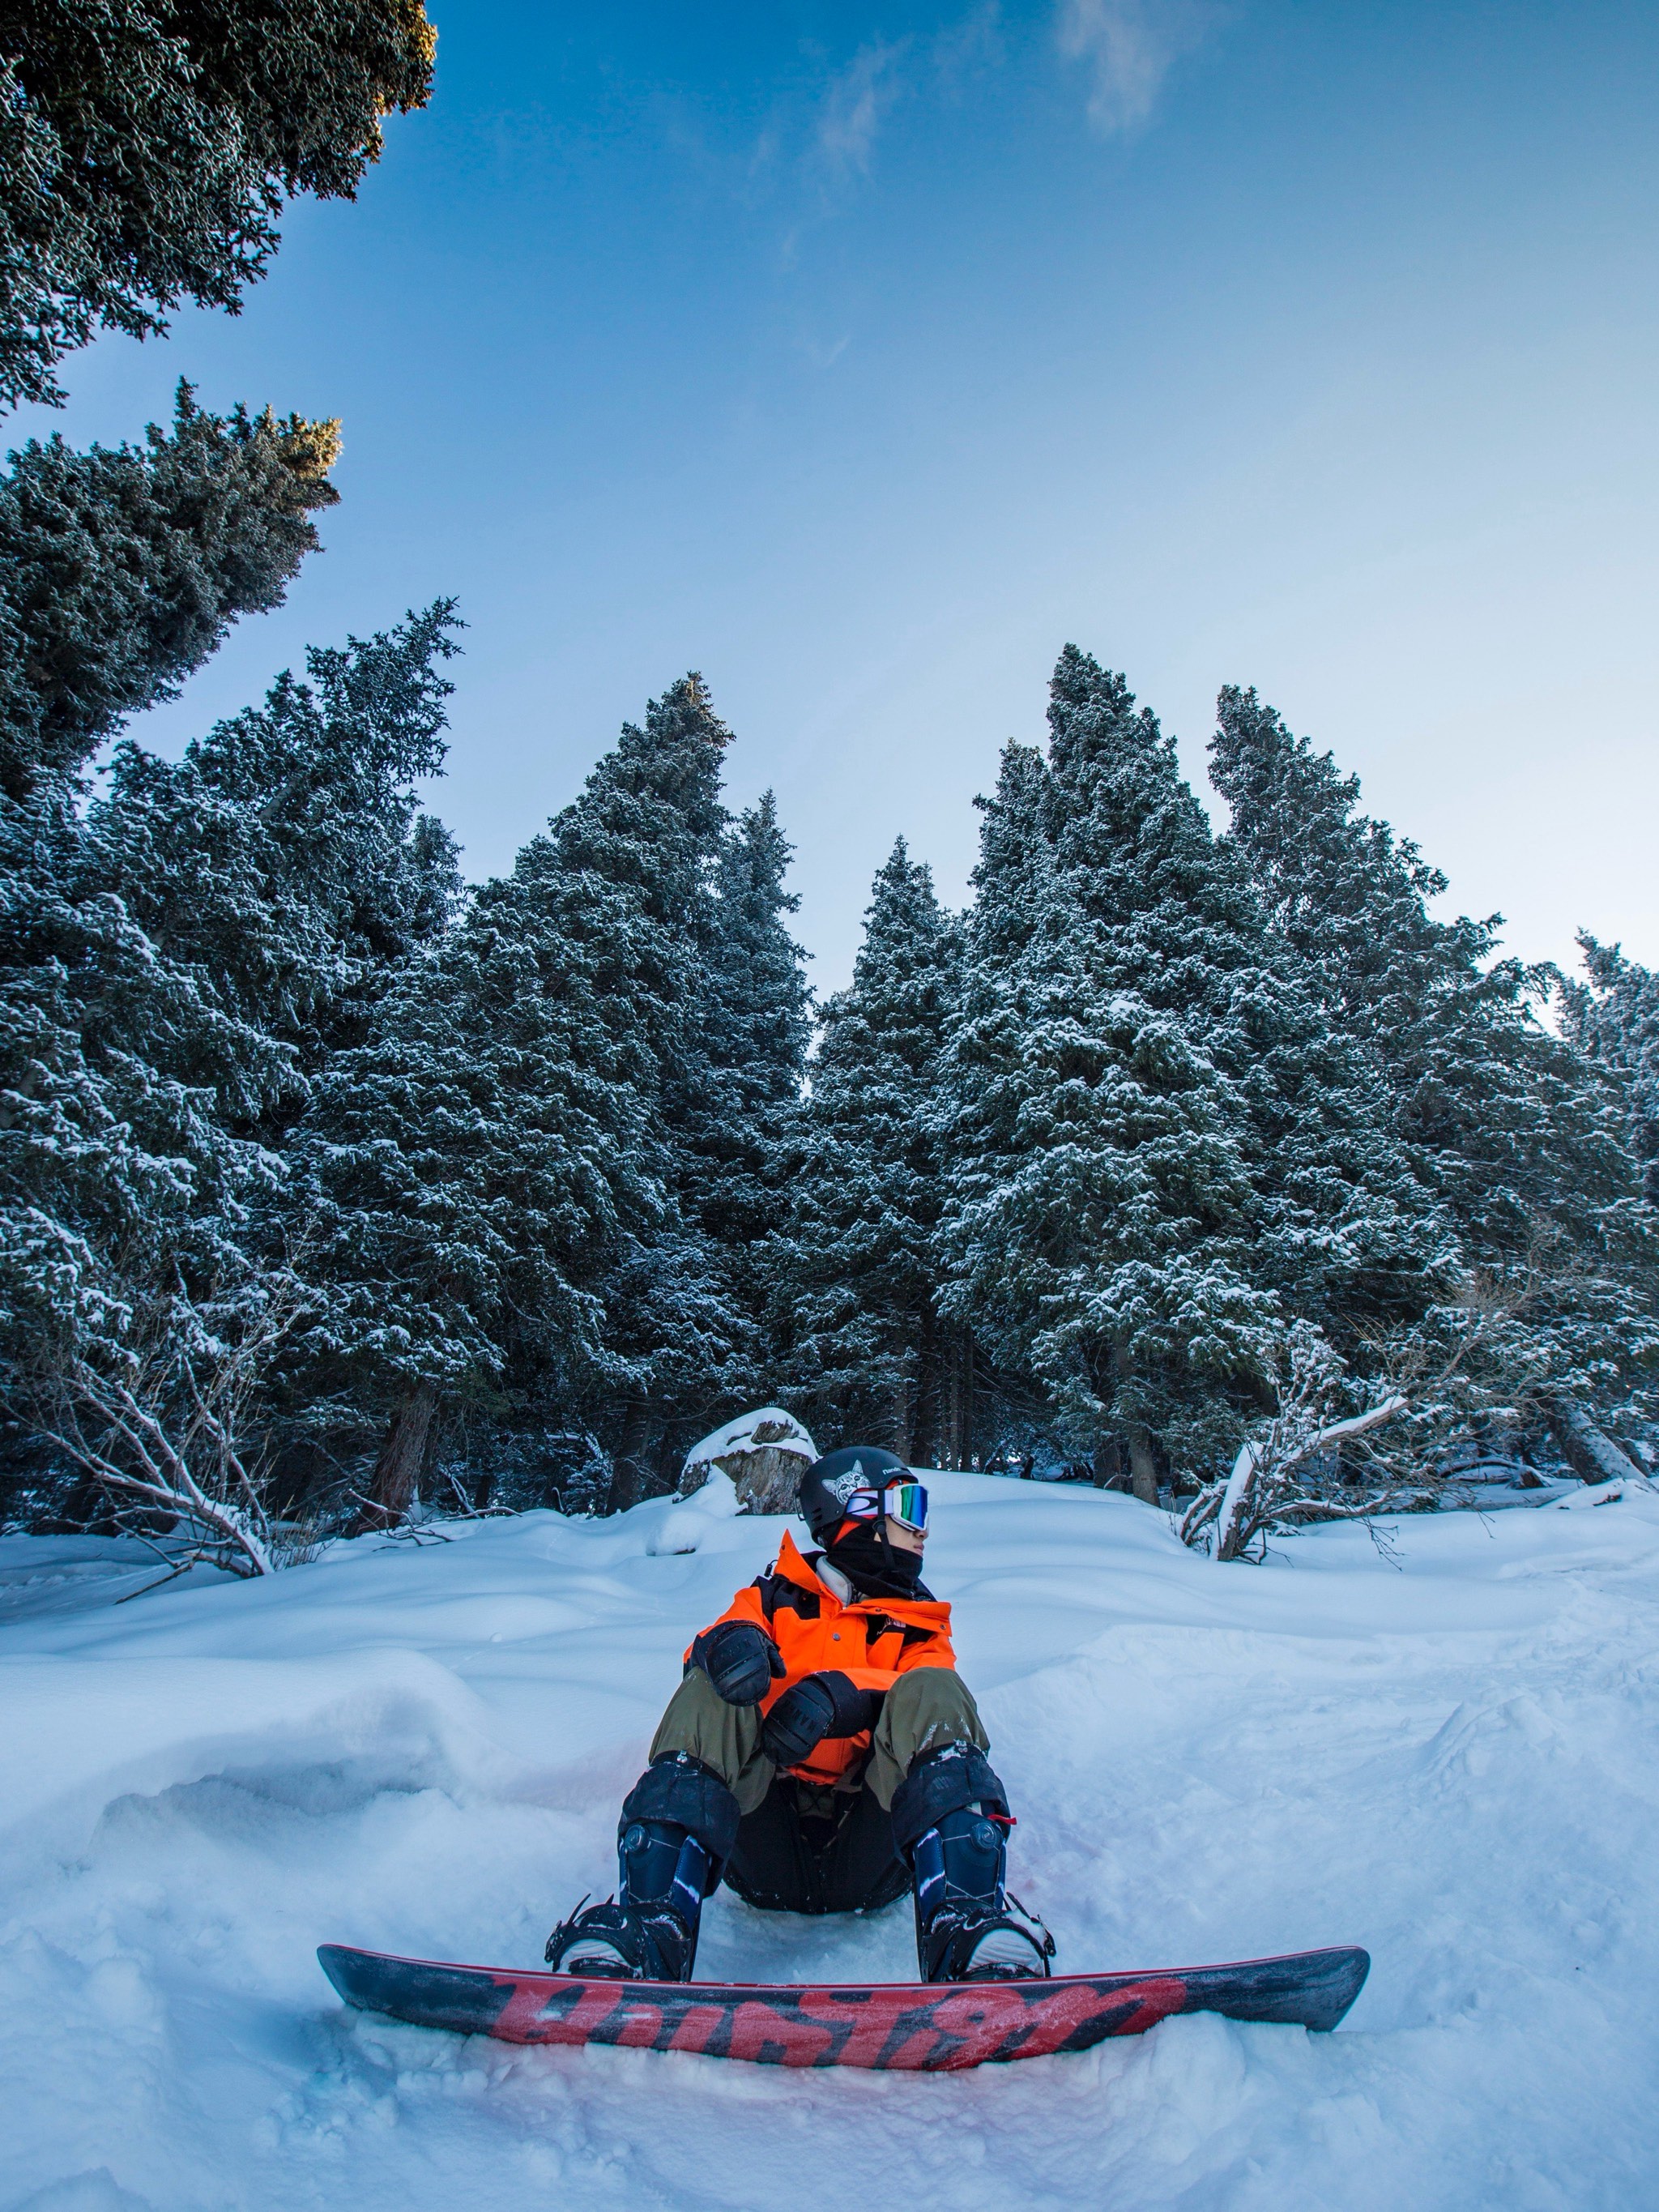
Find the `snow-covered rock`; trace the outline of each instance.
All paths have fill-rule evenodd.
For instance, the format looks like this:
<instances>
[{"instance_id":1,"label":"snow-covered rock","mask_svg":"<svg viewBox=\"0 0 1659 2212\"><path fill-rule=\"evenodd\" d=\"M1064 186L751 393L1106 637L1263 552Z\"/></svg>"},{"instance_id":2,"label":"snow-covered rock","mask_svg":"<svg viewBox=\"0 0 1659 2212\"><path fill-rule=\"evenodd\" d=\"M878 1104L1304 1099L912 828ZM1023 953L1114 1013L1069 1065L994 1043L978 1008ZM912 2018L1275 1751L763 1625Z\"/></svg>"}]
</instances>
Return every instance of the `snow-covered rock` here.
<instances>
[{"instance_id":1,"label":"snow-covered rock","mask_svg":"<svg viewBox=\"0 0 1659 2212\"><path fill-rule=\"evenodd\" d=\"M692 1447L684 1462L678 1494L684 1498L697 1491L713 1468L729 1477L735 1486L738 1511L763 1514L792 1511L800 1473L821 1455L805 1426L782 1408L769 1406L735 1418Z\"/></svg>"}]
</instances>

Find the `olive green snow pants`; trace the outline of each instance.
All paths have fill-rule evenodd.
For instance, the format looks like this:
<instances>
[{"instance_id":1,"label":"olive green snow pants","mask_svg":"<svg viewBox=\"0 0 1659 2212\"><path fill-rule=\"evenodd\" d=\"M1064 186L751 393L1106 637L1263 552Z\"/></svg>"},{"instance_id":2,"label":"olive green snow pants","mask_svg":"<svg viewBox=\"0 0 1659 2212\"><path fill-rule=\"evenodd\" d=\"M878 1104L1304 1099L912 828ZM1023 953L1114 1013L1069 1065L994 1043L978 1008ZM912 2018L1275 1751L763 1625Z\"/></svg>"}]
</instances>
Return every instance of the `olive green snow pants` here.
<instances>
[{"instance_id":1,"label":"olive green snow pants","mask_svg":"<svg viewBox=\"0 0 1659 2212\"><path fill-rule=\"evenodd\" d=\"M884 1812L890 1810L895 1794L918 1756L951 1743L965 1742L988 1753L990 1742L968 1686L953 1669L927 1666L901 1674L887 1692L872 1737L872 1753L858 1784L868 1787ZM752 1814L764 1800L779 1770L761 1748L762 1717L758 1707L732 1705L721 1699L700 1667L690 1668L670 1702L651 1746L650 1759L684 1753L711 1770L732 1790L741 1815Z\"/></svg>"}]
</instances>

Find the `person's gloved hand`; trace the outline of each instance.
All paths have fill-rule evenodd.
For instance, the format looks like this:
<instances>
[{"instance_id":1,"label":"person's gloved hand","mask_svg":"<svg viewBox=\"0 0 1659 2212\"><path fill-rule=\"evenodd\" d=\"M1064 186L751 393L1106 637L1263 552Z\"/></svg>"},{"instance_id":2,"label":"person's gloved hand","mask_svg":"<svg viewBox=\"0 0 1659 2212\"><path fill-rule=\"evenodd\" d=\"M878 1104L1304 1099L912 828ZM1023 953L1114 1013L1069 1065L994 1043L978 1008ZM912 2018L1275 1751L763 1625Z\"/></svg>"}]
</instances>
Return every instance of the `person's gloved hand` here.
<instances>
[{"instance_id":1,"label":"person's gloved hand","mask_svg":"<svg viewBox=\"0 0 1659 2212\"><path fill-rule=\"evenodd\" d=\"M809 1675L784 1692L769 1711L763 1727L762 1748L781 1768L794 1765L805 1759L824 1737L845 1737L873 1727L884 1702L881 1692L858 1688L844 1673L828 1669Z\"/></svg>"},{"instance_id":2,"label":"person's gloved hand","mask_svg":"<svg viewBox=\"0 0 1659 2212\"><path fill-rule=\"evenodd\" d=\"M757 1705L775 1680L782 1678L787 1670L775 1644L755 1623L737 1620L719 1622L696 1637L691 1647L691 1662L703 1669L719 1696L728 1704L743 1706Z\"/></svg>"}]
</instances>

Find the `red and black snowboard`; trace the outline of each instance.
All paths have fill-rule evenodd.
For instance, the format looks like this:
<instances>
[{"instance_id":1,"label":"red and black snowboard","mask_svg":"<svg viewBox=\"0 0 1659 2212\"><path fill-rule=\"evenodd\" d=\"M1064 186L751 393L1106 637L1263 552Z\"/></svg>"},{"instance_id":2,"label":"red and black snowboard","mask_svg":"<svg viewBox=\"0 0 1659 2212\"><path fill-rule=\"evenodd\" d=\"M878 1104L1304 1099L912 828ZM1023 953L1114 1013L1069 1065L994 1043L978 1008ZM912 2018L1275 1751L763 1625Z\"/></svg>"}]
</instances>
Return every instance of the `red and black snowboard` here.
<instances>
[{"instance_id":1,"label":"red and black snowboard","mask_svg":"<svg viewBox=\"0 0 1659 2212\"><path fill-rule=\"evenodd\" d=\"M625 1982L412 1960L331 1945L318 1951L323 1970L347 2004L414 2024L522 2043L592 2044L687 2051L790 2066L943 2070L1085 2049L1109 2037L1140 2033L1172 2014L1211 2010L1240 2021L1296 2024L1320 2031L1335 2028L1361 1990L1370 1961L1363 1948L1332 1948L1232 1965L1014 1982L941 1984L729 1984Z\"/></svg>"}]
</instances>

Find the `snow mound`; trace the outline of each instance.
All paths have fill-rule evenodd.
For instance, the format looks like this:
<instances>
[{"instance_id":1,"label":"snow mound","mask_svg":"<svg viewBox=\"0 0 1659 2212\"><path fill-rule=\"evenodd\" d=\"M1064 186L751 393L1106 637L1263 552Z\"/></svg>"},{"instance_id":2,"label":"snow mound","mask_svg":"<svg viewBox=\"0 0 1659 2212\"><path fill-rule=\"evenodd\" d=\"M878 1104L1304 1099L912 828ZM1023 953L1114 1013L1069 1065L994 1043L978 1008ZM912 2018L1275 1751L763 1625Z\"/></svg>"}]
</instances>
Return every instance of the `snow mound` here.
<instances>
[{"instance_id":1,"label":"snow mound","mask_svg":"<svg viewBox=\"0 0 1659 2212\"><path fill-rule=\"evenodd\" d=\"M1557 1501L1555 1510L1585 1510L1621 1502L1627 1497L1659 1498L1659 1486L1644 1475L1616 1478L1603 1483L1574 1488Z\"/></svg>"},{"instance_id":2,"label":"snow mound","mask_svg":"<svg viewBox=\"0 0 1659 2212\"><path fill-rule=\"evenodd\" d=\"M711 1468L706 1480L689 1501L672 1507L646 1536L647 1556L684 1555L698 1551L713 1527L738 1516L742 1509L734 1482L717 1468Z\"/></svg>"},{"instance_id":3,"label":"snow mound","mask_svg":"<svg viewBox=\"0 0 1659 2212\"><path fill-rule=\"evenodd\" d=\"M574 2212L739 2212L789 2174L834 2173L839 2193L965 2212L1462 2212L1484 2205L1623 2211L1650 2201L1659 1978L1659 1498L1632 1489L1606 1510L1421 1516L1391 1524L1384 1552L1360 1528L1322 1528L1278 1547L1266 1567L1218 1566L1182 1549L1164 1516L1110 1492L940 1473L927 1560L1015 1805L1012 1884L1055 1929L1063 1968L1197 1964L1330 1942L1364 1942L1376 1965L1349 2022L1330 2037L1193 2016L1093 2051L949 2077L788 2073L679 2054L514 2049L345 2013L314 1963L319 1941L483 1962L536 1961L553 1918L613 1882L616 1820L691 1637L775 1552L781 1523L736 1512L730 1486L595 1522L546 1513L460 1525L420 1547L368 1536L266 1583L186 1582L120 1605L146 1555L0 1543L0 2065L6 2132L0 2212L202 2212L349 2204L354 2212L506 2212L532 2198ZM845 1920L763 1916L722 1891L708 1906L701 1970L719 1978L907 1978L914 1970L908 1905Z\"/></svg>"}]
</instances>

